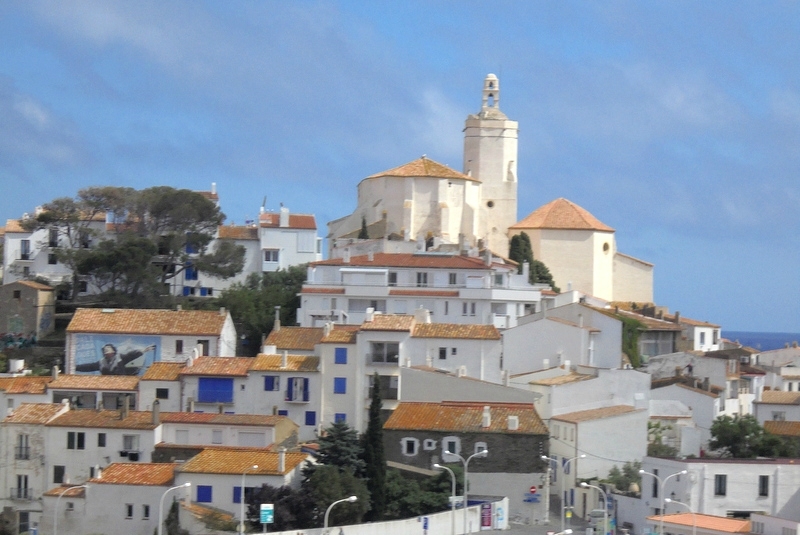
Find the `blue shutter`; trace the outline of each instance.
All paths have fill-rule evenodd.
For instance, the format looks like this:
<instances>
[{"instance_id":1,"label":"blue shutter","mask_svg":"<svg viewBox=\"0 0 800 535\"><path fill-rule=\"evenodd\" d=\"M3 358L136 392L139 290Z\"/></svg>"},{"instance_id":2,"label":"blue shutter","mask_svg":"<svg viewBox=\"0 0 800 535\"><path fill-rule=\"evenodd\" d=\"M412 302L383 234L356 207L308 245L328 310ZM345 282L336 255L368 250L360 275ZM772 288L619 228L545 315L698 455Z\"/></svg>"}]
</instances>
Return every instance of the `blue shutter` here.
<instances>
[{"instance_id":1,"label":"blue shutter","mask_svg":"<svg viewBox=\"0 0 800 535\"><path fill-rule=\"evenodd\" d=\"M334 377L334 394L346 394L346 378L342 377Z\"/></svg>"},{"instance_id":2,"label":"blue shutter","mask_svg":"<svg viewBox=\"0 0 800 535\"><path fill-rule=\"evenodd\" d=\"M309 401L309 379L304 377L303 382L303 401Z\"/></svg>"},{"instance_id":3,"label":"blue shutter","mask_svg":"<svg viewBox=\"0 0 800 535\"><path fill-rule=\"evenodd\" d=\"M186 286L184 286L183 289L183 296L189 296L191 291L190 287Z\"/></svg>"},{"instance_id":4,"label":"blue shutter","mask_svg":"<svg viewBox=\"0 0 800 535\"><path fill-rule=\"evenodd\" d=\"M347 364L347 348L335 348L335 364Z\"/></svg>"},{"instance_id":5,"label":"blue shutter","mask_svg":"<svg viewBox=\"0 0 800 535\"><path fill-rule=\"evenodd\" d=\"M288 401L292 401L293 399L293 392L294 378L290 377L288 379L287 391L286 400Z\"/></svg>"},{"instance_id":6,"label":"blue shutter","mask_svg":"<svg viewBox=\"0 0 800 535\"><path fill-rule=\"evenodd\" d=\"M306 411L305 414L305 425L312 426L316 425L316 415L315 411Z\"/></svg>"},{"instance_id":7,"label":"blue shutter","mask_svg":"<svg viewBox=\"0 0 800 535\"><path fill-rule=\"evenodd\" d=\"M233 489L233 503L241 503L241 487L239 486L234 486Z\"/></svg>"},{"instance_id":8,"label":"blue shutter","mask_svg":"<svg viewBox=\"0 0 800 535\"><path fill-rule=\"evenodd\" d=\"M198 384L198 401L202 403L233 403L233 378L200 377Z\"/></svg>"},{"instance_id":9,"label":"blue shutter","mask_svg":"<svg viewBox=\"0 0 800 535\"><path fill-rule=\"evenodd\" d=\"M264 385L264 390L267 391L271 391L275 390L275 376L265 376L264 379L265 380Z\"/></svg>"},{"instance_id":10,"label":"blue shutter","mask_svg":"<svg viewBox=\"0 0 800 535\"><path fill-rule=\"evenodd\" d=\"M197 501L201 503L212 503L212 486L208 485L198 485L197 490Z\"/></svg>"}]
</instances>

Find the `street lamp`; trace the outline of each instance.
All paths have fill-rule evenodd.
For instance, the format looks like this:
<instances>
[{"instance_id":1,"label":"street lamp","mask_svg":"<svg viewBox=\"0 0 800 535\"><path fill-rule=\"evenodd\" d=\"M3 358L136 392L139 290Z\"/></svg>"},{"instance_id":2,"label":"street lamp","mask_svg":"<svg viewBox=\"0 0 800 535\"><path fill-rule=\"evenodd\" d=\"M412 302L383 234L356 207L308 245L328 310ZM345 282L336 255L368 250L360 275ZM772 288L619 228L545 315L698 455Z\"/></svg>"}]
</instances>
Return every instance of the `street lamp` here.
<instances>
[{"instance_id":1,"label":"street lamp","mask_svg":"<svg viewBox=\"0 0 800 535\"><path fill-rule=\"evenodd\" d=\"M170 491L182 488L188 488L191 486L191 482L186 482L184 484L172 487L166 490L163 494L160 500L159 509L159 514L158 535L163 535L163 503L166 496Z\"/></svg>"},{"instance_id":2,"label":"street lamp","mask_svg":"<svg viewBox=\"0 0 800 535\"><path fill-rule=\"evenodd\" d=\"M547 467L545 483L545 514L544 523L549 524L550 496L550 484L551 478L550 473L552 465L554 461L553 459L545 455L541 455L541 459L547 462Z\"/></svg>"},{"instance_id":3,"label":"street lamp","mask_svg":"<svg viewBox=\"0 0 800 535\"><path fill-rule=\"evenodd\" d=\"M653 476L660 484L660 509L661 515L659 531L659 535L663 535L663 528L664 506L665 501L664 496L664 492L666 483L670 478L686 474L689 472L685 469L667 476L663 480L656 474L640 469L638 474Z\"/></svg>"},{"instance_id":4,"label":"street lamp","mask_svg":"<svg viewBox=\"0 0 800 535\"><path fill-rule=\"evenodd\" d=\"M604 525L603 528L603 535L606 535L608 531L608 504L607 495L605 491L601 487L582 482L580 487L587 488L592 488L598 490L603 496Z\"/></svg>"},{"instance_id":5,"label":"street lamp","mask_svg":"<svg viewBox=\"0 0 800 535\"><path fill-rule=\"evenodd\" d=\"M696 513L692 510L690 506L685 503L675 500L668 498L664 500L666 504L674 503L686 507L688 511L692 514L693 525L692 530L692 535L696 535ZM663 521L663 514L662 516L662 523Z\"/></svg>"},{"instance_id":6,"label":"street lamp","mask_svg":"<svg viewBox=\"0 0 800 535\"><path fill-rule=\"evenodd\" d=\"M460 455L449 451L445 451L445 454L457 457L462 463L464 467L464 488L463 511L463 515L464 523L463 527L464 533L468 533L467 528L467 516L468 494L468 466L470 461L475 457L482 457L484 458L488 456L488 449L484 449L470 456L466 460Z\"/></svg>"},{"instance_id":7,"label":"street lamp","mask_svg":"<svg viewBox=\"0 0 800 535\"><path fill-rule=\"evenodd\" d=\"M437 463L432 466L436 469L441 469L446 470L450 474L452 483L451 504L451 535L455 535L455 526L456 486L456 478L455 474L451 468L441 465Z\"/></svg>"},{"instance_id":8,"label":"street lamp","mask_svg":"<svg viewBox=\"0 0 800 535\"><path fill-rule=\"evenodd\" d=\"M242 479L240 497L240 521L239 530L241 534L245 534L244 520L245 514L244 510L245 498L245 476L248 470L256 470L259 468L257 464L251 466L246 468L245 469L242 474Z\"/></svg>"},{"instance_id":9,"label":"street lamp","mask_svg":"<svg viewBox=\"0 0 800 535\"><path fill-rule=\"evenodd\" d=\"M67 492L73 489L83 488L88 490L88 485L83 485L71 486L65 489L58 495L55 506L54 515L54 532L53 530L54 535L57 535L58 531L57 526L58 512L58 508L59 502L62 496Z\"/></svg>"},{"instance_id":10,"label":"street lamp","mask_svg":"<svg viewBox=\"0 0 800 535\"><path fill-rule=\"evenodd\" d=\"M352 503L358 500L358 496L353 495L346 498L333 502L327 509L324 518L324 528L327 529L328 527L328 522L329 514L333 507L339 503L348 502Z\"/></svg>"},{"instance_id":11,"label":"street lamp","mask_svg":"<svg viewBox=\"0 0 800 535\"><path fill-rule=\"evenodd\" d=\"M562 466L562 482L561 486L562 502L562 522L561 529L562 527L562 532L566 532L566 488L565 490L566 482L566 471L569 466L571 462L579 458L585 458L587 454L581 454L567 460Z\"/></svg>"}]
</instances>

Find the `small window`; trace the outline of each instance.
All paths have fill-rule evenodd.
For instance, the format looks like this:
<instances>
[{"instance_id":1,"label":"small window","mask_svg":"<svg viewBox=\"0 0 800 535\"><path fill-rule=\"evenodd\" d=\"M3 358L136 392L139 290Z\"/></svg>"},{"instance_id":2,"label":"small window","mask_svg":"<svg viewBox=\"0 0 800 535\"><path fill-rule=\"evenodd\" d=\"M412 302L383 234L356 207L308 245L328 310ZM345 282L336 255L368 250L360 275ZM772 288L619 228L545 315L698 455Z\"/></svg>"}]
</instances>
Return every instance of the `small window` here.
<instances>
[{"instance_id":1,"label":"small window","mask_svg":"<svg viewBox=\"0 0 800 535\"><path fill-rule=\"evenodd\" d=\"M498 287L502 287L503 285L503 274L497 272L494 276L494 286Z\"/></svg>"},{"instance_id":2,"label":"small window","mask_svg":"<svg viewBox=\"0 0 800 535\"><path fill-rule=\"evenodd\" d=\"M306 411L305 414L305 425L310 426L315 426L316 424L316 412L314 411Z\"/></svg>"},{"instance_id":3,"label":"small window","mask_svg":"<svg viewBox=\"0 0 800 535\"><path fill-rule=\"evenodd\" d=\"M423 449L427 451L435 450L436 446L436 440L432 439L425 439L423 442Z\"/></svg>"},{"instance_id":4,"label":"small window","mask_svg":"<svg viewBox=\"0 0 800 535\"><path fill-rule=\"evenodd\" d=\"M416 275L416 286L419 287L427 287L428 285L428 273L426 272L417 272Z\"/></svg>"},{"instance_id":5,"label":"small window","mask_svg":"<svg viewBox=\"0 0 800 535\"><path fill-rule=\"evenodd\" d=\"M98 433L98 438L97 443L98 447L106 447L106 433L100 432L102 433Z\"/></svg>"},{"instance_id":6,"label":"small window","mask_svg":"<svg viewBox=\"0 0 800 535\"><path fill-rule=\"evenodd\" d=\"M450 436L442 439L441 447L442 451L442 460L446 462L454 462L458 460L454 455L448 455L446 452L457 455L461 453L460 437Z\"/></svg>"},{"instance_id":7,"label":"small window","mask_svg":"<svg viewBox=\"0 0 800 535\"><path fill-rule=\"evenodd\" d=\"M175 353L178 354L182 354L183 352L183 340L176 340L175 343Z\"/></svg>"},{"instance_id":8,"label":"small window","mask_svg":"<svg viewBox=\"0 0 800 535\"><path fill-rule=\"evenodd\" d=\"M79 281L79 293L87 293L88 291L88 282L84 280L80 280L82 281Z\"/></svg>"},{"instance_id":9,"label":"small window","mask_svg":"<svg viewBox=\"0 0 800 535\"><path fill-rule=\"evenodd\" d=\"M48 256L48 264L51 265L56 265L57 263L57 255L54 253L49 253Z\"/></svg>"},{"instance_id":10,"label":"small window","mask_svg":"<svg viewBox=\"0 0 800 535\"><path fill-rule=\"evenodd\" d=\"M388 285L391 286L397 286L397 272L389 272L388 275Z\"/></svg>"},{"instance_id":11,"label":"small window","mask_svg":"<svg viewBox=\"0 0 800 535\"><path fill-rule=\"evenodd\" d=\"M264 391L280 391L280 376L264 376Z\"/></svg>"},{"instance_id":12,"label":"small window","mask_svg":"<svg viewBox=\"0 0 800 535\"><path fill-rule=\"evenodd\" d=\"M336 347L335 350L335 364L347 364L347 348L340 348Z\"/></svg>"},{"instance_id":13,"label":"small window","mask_svg":"<svg viewBox=\"0 0 800 535\"><path fill-rule=\"evenodd\" d=\"M133 517L133 512L134 508L133 504L125 504L126 515L126 519L132 519Z\"/></svg>"},{"instance_id":14,"label":"small window","mask_svg":"<svg viewBox=\"0 0 800 535\"><path fill-rule=\"evenodd\" d=\"M457 274L455 273L449 273L449 281L448 281L450 286L453 286L457 284Z\"/></svg>"},{"instance_id":15,"label":"small window","mask_svg":"<svg viewBox=\"0 0 800 535\"><path fill-rule=\"evenodd\" d=\"M474 448L474 453L479 453L488 449L487 443L485 442L476 442Z\"/></svg>"},{"instance_id":16,"label":"small window","mask_svg":"<svg viewBox=\"0 0 800 535\"><path fill-rule=\"evenodd\" d=\"M77 450L81 450L85 449L85 432L68 432L67 437L67 449Z\"/></svg>"},{"instance_id":17,"label":"small window","mask_svg":"<svg viewBox=\"0 0 800 535\"><path fill-rule=\"evenodd\" d=\"M269 263L277 263L279 260L279 249L264 249L264 262Z\"/></svg>"},{"instance_id":18,"label":"small window","mask_svg":"<svg viewBox=\"0 0 800 535\"><path fill-rule=\"evenodd\" d=\"M156 399L169 399L169 389L167 388L156 388L156 392L155 393Z\"/></svg>"},{"instance_id":19,"label":"small window","mask_svg":"<svg viewBox=\"0 0 800 535\"><path fill-rule=\"evenodd\" d=\"M714 496L726 496L727 484L727 474L716 474L715 477Z\"/></svg>"},{"instance_id":20,"label":"small window","mask_svg":"<svg viewBox=\"0 0 800 535\"><path fill-rule=\"evenodd\" d=\"M55 465L53 475L53 484L60 484L64 482L65 470L65 466L61 465Z\"/></svg>"},{"instance_id":21,"label":"small window","mask_svg":"<svg viewBox=\"0 0 800 535\"><path fill-rule=\"evenodd\" d=\"M452 349L451 347L451 356L456 356L457 354L457 348L453 347Z\"/></svg>"},{"instance_id":22,"label":"small window","mask_svg":"<svg viewBox=\"0 0 800 535\"><path fill-rule=\"evenodd\" d=\"M222 430L215 429L213 430L212 431L212 444L222 444L223 442L223 434Z\"/></svg>"},{"instance_id":23,"label":"small window","mask_svg":"<svg viewBox=\"0 0 800 535\"><path fill-rule=\"evenodd\" d=\"M441 360L445 360L447 357L447 348L443 347L440 347L439 350L439 359Z\"/></svg>"},{"instance_id":24,"label":"small window","mask_svg":"<svg viewBox=\"0 0 800 535\"><path fill-rule=\"evenodd\" d=\"M19 290L14 290L13 293L13 298L16 299L21 299L21 291Z\"/></svg>"},{"instance_id":25,"label":"small window","mask_svg":"<svg viewBox=\"0 0 800 535\"><path fill-rule=\"evenodd\" d=\"M346 378L342 377L334 377L334 394L346 394Z\"/></svg>"},{"instance_id":26,"label":"small window","mask_svg":"<svg viewBox=\"0 0 800 535\"><path fill-rule=\"evenodd\" d=\"M129 452L134 451L132 452L137 452L139 449L139 435L123 435L123 449Z\"/></svg>"},{"instance_id":27,"label":"small window","mask_svg":"<svg viewBox=\"0 0 800 535\"><path fill-rule=\"evenodd\" d=\"M143 506L143 519L145 519L145 520L150 518L150 506L146 504L144 505Z\"/></svg>"},{"instance_id":28,"label":"small window","mask_svg":"<svg viewBox=\"0 0 800 535\"><path fill-rule=\"evenodd\" d=\"M283 410L278 410L278 415L280 416L284 416L288 417L288 410L285 410L281 409Z\"/></svg>"},{"instance_id":29,"label":"small window","mask_svg":"<svg viewBox=\"0 0 800 535\"><path fill-rule=\"evenodd\" d=\"M759 497L769 497L769 475L759 475Z\"/></svg>"},{"instance_id":30,"label":"small window","mask_svg":"<svg viewBox=\"0 0 800 535\"><path fill-rule=\"evenodd\" d=\"M336 413L334 418L334 422L337 423L346 423L346 414L344 413Z\"/></svg>"},{"instance_id":31,"label":"small window","mask_svg":"<svg viewBox=\"0 0 800 535\"><path fill-rule=\"evenodd\" d=\"M403 438L401 441L402 454L406 456L416 456L418 452L419 448L419 440L415 438Z\"/></svg>"},{"instance_id":32,"label":"small window","mask_svg":"<svg viewBox=\"0 0 800 535\"><path fill-rule=\"evenodd\" d=\"M213 494L213 487L209 485L197 485L197 502L202 503L211 503Z\"/></svg>"}]
</instances>

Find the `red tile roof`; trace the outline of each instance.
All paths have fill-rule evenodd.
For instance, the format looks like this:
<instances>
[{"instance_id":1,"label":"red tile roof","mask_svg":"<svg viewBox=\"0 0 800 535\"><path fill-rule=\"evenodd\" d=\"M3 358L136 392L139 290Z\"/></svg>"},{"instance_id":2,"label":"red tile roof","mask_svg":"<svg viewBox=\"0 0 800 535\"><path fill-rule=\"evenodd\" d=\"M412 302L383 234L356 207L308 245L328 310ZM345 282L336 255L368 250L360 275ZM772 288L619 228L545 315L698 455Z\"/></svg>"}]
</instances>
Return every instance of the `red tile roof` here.
<instances>
[{"instance_id":1,"label":"red tile roof","mask_svg":"<svg viewBox=\"0 0 800 535\"><path fill-rule=\"evenodd\" d=\"M368 176L367 179L383 177L421 177L444 178L459 179L477 182L477 179L454 170L454 169L423 156L423 157L405 164L398 167L381 172Z\"/></svg>"},{"instance_id":2,"label":"red tile roof","mask_svg":"<svg viewBox=\"0 0 800 535\"><path fill-rule=\"evenodd\" d=\"M420 338L472 339L475 340L500 340L501 337L498 329L492 325L466 324L424 323L426 324L416 324L413 329L412 336Z\"/></svg>"},{"instance_id":3,"label":"red tile roof","mask_svg":"<svg viewBox=\"0 0 800 535\"><path fill-rule=\"evenodd\" d=\"M71 410L55 418L45 425L55 427L74 427L120 429L154 430L158 425L153 423L153 413L149 411L129 411L128 416L123 419L119 410L104 410L83 409L79 410Z\"/></svg>"},{"instance_id":4,"label":"red tile roof","mask_svg":"<svg viewBox=\"0 0 800 535\"><path fill-rule=\"evenodd\" d=\"M220 336L228 314L216 311L136 309L98 309L78 308L67 329L68 333L146 334L163 335L197 335Z\"/></svg>"},{"instance_id":5,"label":"red tile roof","mask_svg":"<svg viewBox=\"0 0 800 535\"><path fill-rule=\"evenodd\" d=\"M392 267L403 268L436 269L490 269L483 258L458 255L448 255L424 253L417 254L407 253L375 253L371 262L368 255L351 256L350 262L346 263L342 258L335 258L311 263L310 266L339 266L388 268Z\"/></svg>"},{"instance_id":6,"label":"red tile roof","mask_svg":"<svg viewBox=\"0 0 800 535\"><path fill-rule=\"evenodd\" d=\"M65 389L96 390L137 391L138 387L139 378L134 376L94 375L81 375L65 374L60 376L49 384L50 390Z\"/></svg>"},{"instance_id":7,"label":"red tile roof","mask_svg":"<svg viewBox=\"0 0 800 535\"><path fill-rule=\"evenodd\" d=\"M43 496L57 497L60 496L68 498L84 498L86 489L85 485L73 485L67 484L58 486L43 493Z\"/></svg>"},{"instance_id":8,"label":"red tile roof","mask_svg":"<svg viewBox=\"0 0 800 535\"><path fill-rule=\"evenodd\" d=\"M776 435L785 436L800 437L800 422L796 421L774 421L768 420L764 422L764 429L769 433Z\"/></svg>"},{"instance_id":9,"label":"red tile roof","mask_svg":"<svg viewBox=\"0 0 800 535\"><path fill-rule=\"evenodd\" d=\"M241 476L246 469L248 475L284 475L292 471L308 459L308 454L289 452L285 453L285 463L283 472L278 472L278 465L279 453L264 449L260 451L250 449L244 450L207 448L200 453L181 465L176 470L182 473L227 474ZM254 465L258 465L257 469L249 470Z\"/></svg>"},{"instance_id":10,"label":"red tile roof","mask_svg":"<svg viewBox=\"0 0 800 535\"><path fill-rule=\"evenodd\" d=\"M787 405L800 405L800 392L792 392L769 390L764 390L762 393L761 400L755 403Z\"/></svg>"},{"instance_id":11,"label":"red tile roof","mask_svg":"<svg viewBox=\"0 0 800 535\"><path fill-rule=\"evenodd\" d=\"M400 402L384 425L385 430L423 430L448 432L522 434L547 435L548 431L532 404L483 402L448 402L436 403L414 402ZM484 406L490 406L490 425L487 429L481 426ZM519 420L518 430L508 430L508 416L517 416Z\"/></svg>"},{"instance_id":12,"label":"red tile roof","mask_svg":"<svg viewBox=\"0 0 800 535\"><path fill-rule=\"evenodd\" d=\"M321 340L321 343L352 344L356 344L357 334L361 327L357 325L334 325L334 327L329 334Z\"/></svg>"},{"instance_id":13,"label":"red tile roof","mask_svg":"<svg viewBox=\"0 0 800 535\"><path fill-rule=\"evenodd\" d=\"M415 320L414 316L408 315L397 315L375 314L372 321L365 321L361 326L361 331L410 331L415 324Z\"/></svg>"},{"instance_id":14,"label":"red tile roof","mask_svg":"<svg viewBox=\"0 0 800 535\"><path fill-rule=\"evenodd\" d=\"M54 291L54 288L48 285L34 281L24 280L16 281L16 283L38 290L45 291Z\"/></svg>"},{"instance_id":15,"label":"red tile roof","mask_svg":"<svg viewBox=\"0 0 800 535\"><path fill-rule=\"evenodd\" d=\"M282 367L283 355L277 355L259 354L253 359L249 370L253 372L272 371L299 372L319 372L320 357L313 356L291 355L287 355L286 367Z\"/></svg>"},{"instance_id":16,"label":"red tile roof","mask_svg":"<svg viewBox=\"0 0 800 535\"><path fill-rule=\"evenodd\" d=\"M242 226L227 225L218 227L218 238L221 239L244 240L259 240L258 228L253 226Z\"/></svg>"},{"instance_id":17,"label":"red tile roof","mask_svg":"<svg viewBox=\"0 0 800 535\"><path fill-rule=\"evenodd\" d=\"M113 463L103 469L100 476L90 479L88 483L103 484L111 484L145 486L172 486L174 481L174 473L177 463L140 463Z\"/></svg>"},{"instance_id":18,"label":"red tile roof","mask_svg":"<svg viewBox=\"0 0 800 535\"><path fill-rule=\"evenodd\" d=\"M4 391L8 394L42 394L46 392L47 386L53 379L49 376L20 376L18 377L6 377L0 378L0 391Z\"/></svg>"},{"instance_id":19,"label":"red tile roof","mask_svg":"<svg viewBox=\"0 0 800 535\"><path fill-rule=\"evenodd\" d=\"M555 420L564 421L572 423L577 423L613 417L634 412L641 412L632 406L622 405L579 411L553 416L550 420Z\"/></svg>"},{"instance_id":20,"label":"red tile roof","mask_svg":"<svg viewBox=\"0 0 800 535\"><path fill-rule=\"evenodd\" d=\"M342 288L318 288L310 286L303 286L301 292L304 293L332 294L344 294L346 289Z\"/></svg>"},{"instance_id":21,"label":"red tile roof","mask_svg":"<svg viewBox=\"0 0 800 535\"><path fill-rule=\"evenodd\" d=\"M247 376L249 369L253 362L253 358L245 357L200 357L195 359L192 365L187 365L182 368L179 375L184 376L239 376L243 377Z\"/></svg>"},{"instance_id":22,"label":"red tile roof","mask_svg":"<svg viewBox=\"0 0 800 535\"><path fill-rule=\"evenodd\" d=\"M288 226L282 228L285 228L312 230L317 228L314 216L305 214L289 214ZM260 226L263 228L280 228L280 214L273 212L266 212L259 215Z\"/></svg>"},{"instance_id":23,"label":"red tile roof","mask_svg":"<svg viewBox=\"0 0 800 535\"><path fill-rule=\"evenodd\" d=\"M69 410L68 405L60 403L23 403L4 419L2 423L13 424L45 424L63 412Z\"/></svg>"},{"instance_id":24,"label":"red tile roof","mask_svg":"<svg viewBox=\"0 0 800 535\"><path fill-rule=\"evenodd\" d=\"M587 230L613 232L614 229L602 223L586 210L574 203L564 198L559 198L539 208L517 223L511 226L510 229L548 229L571 230Z\"/></svg>"},{"instance_id":25,"label":"red tile roof","mask_svg":"<svg viewBox=\"0 0 800 535\"><path fill-rule=\"evenodd\" d=\"M678 525L684 527L695 527L701 530L710 530L731 533L750 533L751 521L718 516L695 513L678 513L676 514L667 514L663 516L664 525L669 524ZM647 520L654 523L662 521L662 515L647 516Z\"/></svg>"},{"instance_id":26,"label":"red tile roof","mask_svg":"<svg viewBox=\"0 0 800 535\"><path fill-rule=\"evenodd\" d=\"M184 363L176 362L155 362L149 367L140 379L142 381L174 381L178 380L181 371L185 365Z\"/></svg>"},{"instance_id":27,"label":"red tile roof","mask_svg":"<svg viewBox=\"0 0 800 535\"><path fill-rule=\"evenodd\" d=\"M317 328L311 327L289 327L281 326L279 330L275 330L271 331L265 342L265 345L274 345L277 349L313 351L316 345L320 342L324 335L324 329L321 327Z\"/></svg>"}]
</instances>

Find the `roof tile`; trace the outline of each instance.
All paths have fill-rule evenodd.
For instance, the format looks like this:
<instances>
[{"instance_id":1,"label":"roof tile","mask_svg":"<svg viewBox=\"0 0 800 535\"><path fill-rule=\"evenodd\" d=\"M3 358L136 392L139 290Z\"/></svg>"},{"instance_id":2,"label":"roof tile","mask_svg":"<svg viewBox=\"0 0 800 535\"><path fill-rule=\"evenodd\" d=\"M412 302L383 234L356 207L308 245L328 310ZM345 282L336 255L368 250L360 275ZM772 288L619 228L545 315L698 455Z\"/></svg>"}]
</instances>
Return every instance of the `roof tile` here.
<instances>
[{"instance_id":1,"label":"roof tile","mask_svg":"<svg viewBox=\"0 0 800 535\"><path fill-rule=\"evenodd\" d=\"M180 370L179 376L247 376L248 370L252 364L254 358L246 357L197 357L190 366L189 363Z\"/></svg>"},{"instance_id":2,"label":"roof tile","mask_svg":"<svg viewBox=\"0 0 800 535\"><path fill-rule=\"evenodd\" d=\"M282 367L283 355L277 355L259 354L253 359L249 370L254 372L271 371L302 372L319 372L320 358L315 356L287 355L286 367Z\"/></svg>"},{"instance_id":3,"label":"roof tile","mask_svg":"<svg viewBox=\"0 0 800 535\"><path fill-rule=\"evenodd\" d=\"M461 173L447 166L446 166L424 156L418 159L394 168L368 176L367 179L383 177L419 177L450 178L477 181L474 177Z\"/></svg>"},{"instance_id":4,"label":"roof tile","mask_svg":"<svg viewBox=\"0 0 800 535\"><path fill-rule=\"evenodd\" d=\"M614 229L602 223L586 210L574 203L564 198L559 198L539 208L517 223L509 228L514 229L548 229L571 230L587 230L613 232Z\"/></svg>"},{"instance_id":5,"label":"roof tile","mask_svg":"<svg viewBox=\"0 0 800 535\"><path fill-rule=\"evenodd\" d=\"M411 331L415 322L415 317L410 315L398 315L374 314L372 321L365 321L361 326L361 331Z\"/></svg>"},{"instance_id":6,"label":"roof tile","mask_svg":"<svg viewBox=\"0 0 800 535\"><path fill-rule=\"evenodd\" d=\"M159 425L153 423L153 413L149 411L129 411L127 418L122 418L122 412L117 410L102 410L85 409L81 410L71 410L51 420L45 425L56 427L74 427L149 430L154 429Z\"/></svg>"},{"instance_id":7,"label":"roof tile","mask_svg":"<svg viewBox=\"0 0 800 535\"><path fill-rule=\"evenodd\" d=\"M557 420L575 423L603 419L630 413L642 411L632 406L622 405L613 406L572 412L552 417L552 420Z\"/></svg>"},{"instance_id":8,"label":"roof tile","mask_svg":"<svg viewBox=\"0 0 800 535\"><path fill-rule=\"evenodd\" d=\"M147 334L170 335L206 335L219 336L223 329L227 316L217 311L137 309L99 309L78 308L66 331L72 333Z\"/></svg>"},{"instance_id":9,"label":"roof tile","mask_svg":"<svg viewBox=\"0 0 800 535\"><path fill-rule=\"evenodd\" d=\"M308 454L289 452L285 453L284 472L278 472L278 463L279 453L264 449L260 451L251 449L243 450L206 448L200 453L178 467L177 471L184 473L228 474L240 476L246 469L248 474L273 475L284 475L290 472L308 459ZM259 465L256 470L247 470L254 465Z\"/></svg>"},{"instance_id":10,"label":"roof tile","mask_svg":"<svg viewBox=\"0 0 800 535\"><path fill-rule=\"evenodd\" d=\"M68 405L57 403L23 403L4 419L2 423L21 424L45 424L63 412L69 410Z\"/></svg>"},{"instance_id":11,"label":"roof tile","mask_svg":"<svg viewBox=\"0 0 800 535\"><path fill-rule=\"evenodd\" d=\"M149 367L140 379L142 381L146 381L150 380L155 381L174 381L179 380L180 372L184 367L186 363L174 362L155 362Z\"/></svg>"},{"instance_id":12,"label":"roof tile","mask_svg":"<svg viewBox=\"0 0 800 535\"><path fill-rule=\"evenodd\" d=\"M281 326L280 329L273 329L265 341L265 345L273 345L280 350L298 350L313 351L316 346L324 336L324 329L321 327L289 327Z\"/></svg>"},{"instance_id":13,"label":"roof tile","mask_svg":"<svg viewBox=\"0 0 800 535\"><path fill-rule=\"evenodd\" d=\"M63 374L49 384L50 390L59 389L103 390L136 391L138 387L139 378L135 376L92 375L91 375Z\"/></svg>"},{"instance_id":14,"label":"roof tile","mask_svg":"<svg viewBox=\"0 0 800 535\"><path fill-rule=\"evenodd\" d=\"M447 402L437 403L415 402L400 402L384 425L385 430L420 430L471 433L497 433L545 435L549 432L532 404L483 402ZM491 419L489 428L481 427L484 406L490 406ZM508 429L508 416L517 416L519 420L519 428L513 431Z\"/></svg>"},{"instance_id":15,"label":"roof tile","mask_svg":"<svg viewBox=\"0 0 800 535\"><path fill-rule=\"evenodd\" d=\"M412 336L418 338L470 339L477 340L500 340L501 337L498 329L493 325L467 324L424 323L414 325Z\"/></svg>"},{"instance_id":16,"label":"roof tile","mask_svg":"<svg viewBox=\"0 0 800 535\"><path fill-rule=\"evenodd\" d=\"M172 486L174 481L174 473L177 463L140 463L113 463L107 466L102 472L100 476L89 480L89 483L149 486Z\"/></svg>"}]
</instances>

